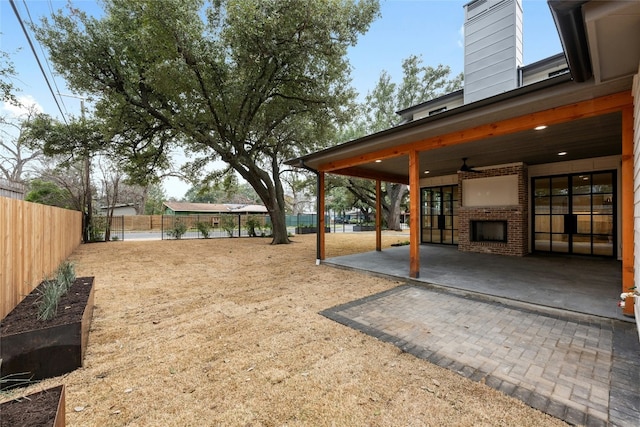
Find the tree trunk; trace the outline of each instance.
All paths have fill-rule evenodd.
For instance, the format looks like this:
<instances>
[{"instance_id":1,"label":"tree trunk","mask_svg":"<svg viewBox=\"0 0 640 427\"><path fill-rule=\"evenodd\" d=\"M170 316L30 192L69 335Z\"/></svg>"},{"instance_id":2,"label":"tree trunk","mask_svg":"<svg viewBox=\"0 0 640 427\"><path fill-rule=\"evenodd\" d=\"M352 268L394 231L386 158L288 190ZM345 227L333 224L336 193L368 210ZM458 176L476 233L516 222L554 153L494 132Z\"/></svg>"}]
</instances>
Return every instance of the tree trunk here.
<instances>
[{"instance_id":1,"label":"tree trunk","mask_svg":"<svg viewBox=\"0 0 640 427\"><path fill-rule=\"evenodd\" d=\"M83 226L83 238L85 243L89 242L92 236L90 232L91 228L92 216L92 200L90 184L90 163L89 154L85 152L84 161L84 209L86 209L84 217L85 219Z\"/></svg>"},{"instance_id":2,"label":"tree trunk","mask_svg":"<svg viewBox=\"0 0 640 427\"><path fill-rule=\"evenodd\" d=\"M286 244L290 243L286 223L286 215L284 209L278 206L276 209L271 210L269 212L272 224L273 238L271 244Z\"/></svg>"},{"instance_id":3,"label":"tree trunk","mask_svg":"<svg viewBox=\"0 0 640 427\"><path fill-rule=\"evenodd\" d=\"M253 165L243 165L234 162L230 165L251 185L268 211L271 219L273 238L271 244L286 244L290 243L286 225L286 218L284 196L284 191L280 178L277 158L271 160L272 170L271 175Z\"/></svg>"},{"instance_id":4,"label":"tree trunk","mask_svg":"<svg viewBox=\"0 0 640 427\"><path fill-rule=\"evenodd\" d=\"M386 186L386 190L389 200L387 215L387 229L399 231L401 230L400 220L401 206L402 200L407 189L407 186L403 184L392 184L388 183Z\"/></svg>"}]
</instances>

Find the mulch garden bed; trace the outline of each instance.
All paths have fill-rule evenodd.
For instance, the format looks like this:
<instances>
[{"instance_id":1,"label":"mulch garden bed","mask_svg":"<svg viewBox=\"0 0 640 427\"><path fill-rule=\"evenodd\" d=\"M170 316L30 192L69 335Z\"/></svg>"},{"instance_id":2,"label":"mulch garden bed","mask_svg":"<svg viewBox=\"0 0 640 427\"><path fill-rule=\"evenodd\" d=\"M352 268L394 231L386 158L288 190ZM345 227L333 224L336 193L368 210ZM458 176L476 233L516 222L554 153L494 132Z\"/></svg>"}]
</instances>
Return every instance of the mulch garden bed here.
<instances>
[{"instance_id":1,"label":"mulch garden bed","mask_svg":"<svg viewBox=\"0 0 640 427\"><path fill-rule=\"evenodd\" d=\"M4 381L3 388L14 387L20 379L27 381L39 380L64 374L82 366L93 309L93 277L83 277L75 280L67 293L60 298L56 316L48 321L39 321L37 303L43 284L41 284L22 301L3 319L0 331L0 357L3 361L0 367L0 377L9 377L11 382Z\"/></svg>"},{"instance_id":2,"label":"mulch garden bed","mask_svg":"<svg viewBox=\"0 0 640 427\"><path fill-rule=\"evenodd\" d=\"M44 321L38 320L38 312L37 301L44 282L36 288L2 320L0 327L0 336L4 336L41 328L57 326L67 324L73 322L76 318L82 317L91 287L85 285L93 279L87 277L76 279L69 292L61 297L56 315L50 321Z\"/></svg>"},{"instance_id":3,"label":"mulch garden bed","mask_svg":"<svg viewBox=\"0 0 640 427\"><path fill-rule=\"evenodd\" d=\"M61 385L56 387L11 400L0 405L0 427L35 427L64 426L65 418L64 395L64 387Z\"/></svg>"}]
</instances>

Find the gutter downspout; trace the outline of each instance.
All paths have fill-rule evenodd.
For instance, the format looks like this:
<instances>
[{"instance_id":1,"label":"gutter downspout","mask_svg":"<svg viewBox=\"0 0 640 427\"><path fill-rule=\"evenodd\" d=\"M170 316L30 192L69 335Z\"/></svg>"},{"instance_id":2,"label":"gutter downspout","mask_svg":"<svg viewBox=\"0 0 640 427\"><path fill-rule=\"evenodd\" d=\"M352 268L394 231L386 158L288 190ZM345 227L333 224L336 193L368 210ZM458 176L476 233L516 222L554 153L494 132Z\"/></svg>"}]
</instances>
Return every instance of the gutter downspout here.
<instances>
[{"instance_id":1,"label":"gutter downspout","mask_svg":"<svg viewBox=\"0 0 640 427\"><path fill-rule=\"evenodd\" d=\"M547 0L547 2L554 20L571 74L575 82L584 82L590 80L593 74L590 55L582 11L582 5L588 2L584 0L575 1L556 0Z\"/></svg>"}]
</instances>

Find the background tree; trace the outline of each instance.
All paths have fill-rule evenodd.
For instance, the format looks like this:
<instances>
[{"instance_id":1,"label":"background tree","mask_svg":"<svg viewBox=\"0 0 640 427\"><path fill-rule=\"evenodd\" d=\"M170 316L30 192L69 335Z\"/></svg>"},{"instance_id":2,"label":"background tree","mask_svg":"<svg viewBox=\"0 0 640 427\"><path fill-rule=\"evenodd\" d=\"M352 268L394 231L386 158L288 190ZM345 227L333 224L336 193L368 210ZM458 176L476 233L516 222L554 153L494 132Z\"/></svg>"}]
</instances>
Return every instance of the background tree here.
<instances>
[{"instance_id":1,"label":"background tree","mask_svg":"<svg viewBox=\"0 0 640 427\"><path fill-rule=\"evenodd\" d=\"M34 179L29 182L29 189L24 197L26 201L69 209L73 209L74 205L73 200L74 199L73 194L66 189L59 186L54 182L40 179Z\"/></svg>"},{"instance_id":2,"label":"background tree","mask_svg":"<svg viewBox=\"0 0 640 427\"><path fill-rule=\"evenodd\" d=\"M37 113L36 108L32 107L27 109L26 114L20 117L0 117L0 176L9 181L19 183L24 183L29 164L34 164L42 155L42 151L38 149L29 149L25 140L26 136L26 130L28 125Z\"/></svg>"},{"instance_id":3,"label":"background tree","mask_svg":"<svg viewBox=\"0 0 640 427\"><path fill-rule=\"evenodd\" d=\"M347 107L355 95L348 82L349 65L346 56L347 48L355 44L358 36L366 31L380 9L377 0L336 0L309 2L294 0L213 0L203 10L203 2L192 0L139 1L105 0L103 18L95 19L77 11L66 17L61 11L55 14L36 31L38 39L48 50L56 69L75 90L99 96L95 109L124 146L132 142L143 149L131 169L150 171L149 165L166 155L172 144L184 144L194 153L206 154L211 162L211 151L252 186L269 212L273 229L273 243L289 243L285 220L285 197L280 174L283 161L327 142L322 140L328 128L347 119ZM138 138L124 137L132 133Z\"/></svg>"},{"instance_id":4,"label":"background tree","mask_svg":"<svg viewBox=\"0 0 640 427\"><path fill-rule=\"evenodd\" d=\"M58 122L45 115L40 115L29 123L29 128L26 134L32 145L41 149L45 156L62 158L60 166L76 166L82 161L81 189L82 190L79 209L83 214L83 240L87 243L91 238L90 229L92 221L93 209L92 203L93 193L91 182L91 159L99 153L106 149L108 145L100 124L97 120L79 119L73 118L67 123Z\"/></svg>"},{"instance_id":5,"label":"background tree","mask_svg":"<svg viewBox=\"0 0 640 427\"><path fill-rule=\"evenodd\" d=\"M15 75L15 69L9 58L9 54L0 50L0 101L9 102L17 102L14 93L15 89L11 80Z\"/></svg>"},{"instance_id":6,"label":"background tree","mask_svg":"<svg viewBox=\"0 0 640 427\"><path fill-rule=\"evenodd\" d=\"M144 215L158 215L162 214L162 205L167 199L166 193L163 188L160 184L152 184L147 187L145 202L144 205Z\"/></svg>"},{"instance_id":7,"label":"background tree","mask_svg":"<svg viewBox=\"0 0 640 427\"><path fill-rule=\"evenodd\" d=\"M202 182L201 184L193 186L185 193L185 198L188 202L197 203L217 203L221 204L225 203L240 204L256 204L260 203L260 199L251 186L246 183L240 182L233 171L229 171L225 175L216 179L211 182Z\"/></svg>"},{"instance_id":8,"label":"background tree","mask_svg":"<svg viewBox=\"0 0 640 427\"><path fill-rule=\"evenodd\" d=\"M40 161L41 166L34 172L35 178L29 181L28 188L27 197L34 191L29 200L33 202L51 205L76 210L82 212L83 208L84 193L83 182L83 162L70 162L64 159L57 157L43 157ZM44 193L44 196L37 196L40 192Z\"/></svg>"},{"instance_id":9,"label":"background tree","mask_svg":"<svg viewBox=\"0 0 640 427\"><path fill-rule=\"evenodd\" d=\"M399 125L400 118L396 112L452 92L461 88L463 81L463 74L452 77L450 67L441 65L434 68L430 66L424 66L420 57L413 55L402 62L403 76L402 81L398 84L394 83L388 73L383 70L374 89L367 93L364 103L361 107L362 115L353 123L348 126L343 133L349 140ZM389 229L400 229L400 216L407 193L407 186L403 184L383 183L382 192L383 197L382 201L383 217ZM342 184L360 201L368 206L375 207L375 189L373 181L350 178L342 178Z\"/></svg>"}]
</instances>

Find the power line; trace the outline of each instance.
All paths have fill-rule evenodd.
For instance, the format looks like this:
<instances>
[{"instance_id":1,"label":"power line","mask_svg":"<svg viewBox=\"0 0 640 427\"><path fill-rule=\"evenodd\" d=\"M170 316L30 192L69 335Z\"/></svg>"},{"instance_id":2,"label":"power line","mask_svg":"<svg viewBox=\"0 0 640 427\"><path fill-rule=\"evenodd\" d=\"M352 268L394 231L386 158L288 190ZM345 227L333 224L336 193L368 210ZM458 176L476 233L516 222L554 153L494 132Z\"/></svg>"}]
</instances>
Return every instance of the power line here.
<instances>
[{"instance_id":1,"label":"power line","mask_svg":"<svg viewBox=\"0 0 640 427\"><path fill-rule=\"evenodd\" d=\"M44 57L45 62L50 75L52 76L52 80L56 90L56 94L60 94L60 90L58 86L56 81L55 76L52 70L49 62L47 56L44 51L41 44L38 42L40 50ZM32 27L35 27L27 2L23 0L23 4ZM69 113L63 98L60 98L60 101L67 115ZM49 2L49 6L52 7L50 0ZM51 10L52 15L54 10Z\"/></svg>"},{"instance_id":2,"label":"power line","mask_svg":"<svg viewBox=\"0 0 640 427\"><path fill-rule=\"evenodd\" d=\"M18 21L28 42L32 52L37 62L41 72L46 82L50 92L53 97L55 102L62 117L66 125L68 123L56 96L54 92L40 60L29 35L27 31L23 21L15 4L15 0L9 0L10 3Z\"/></svg>"}]
</instances>

